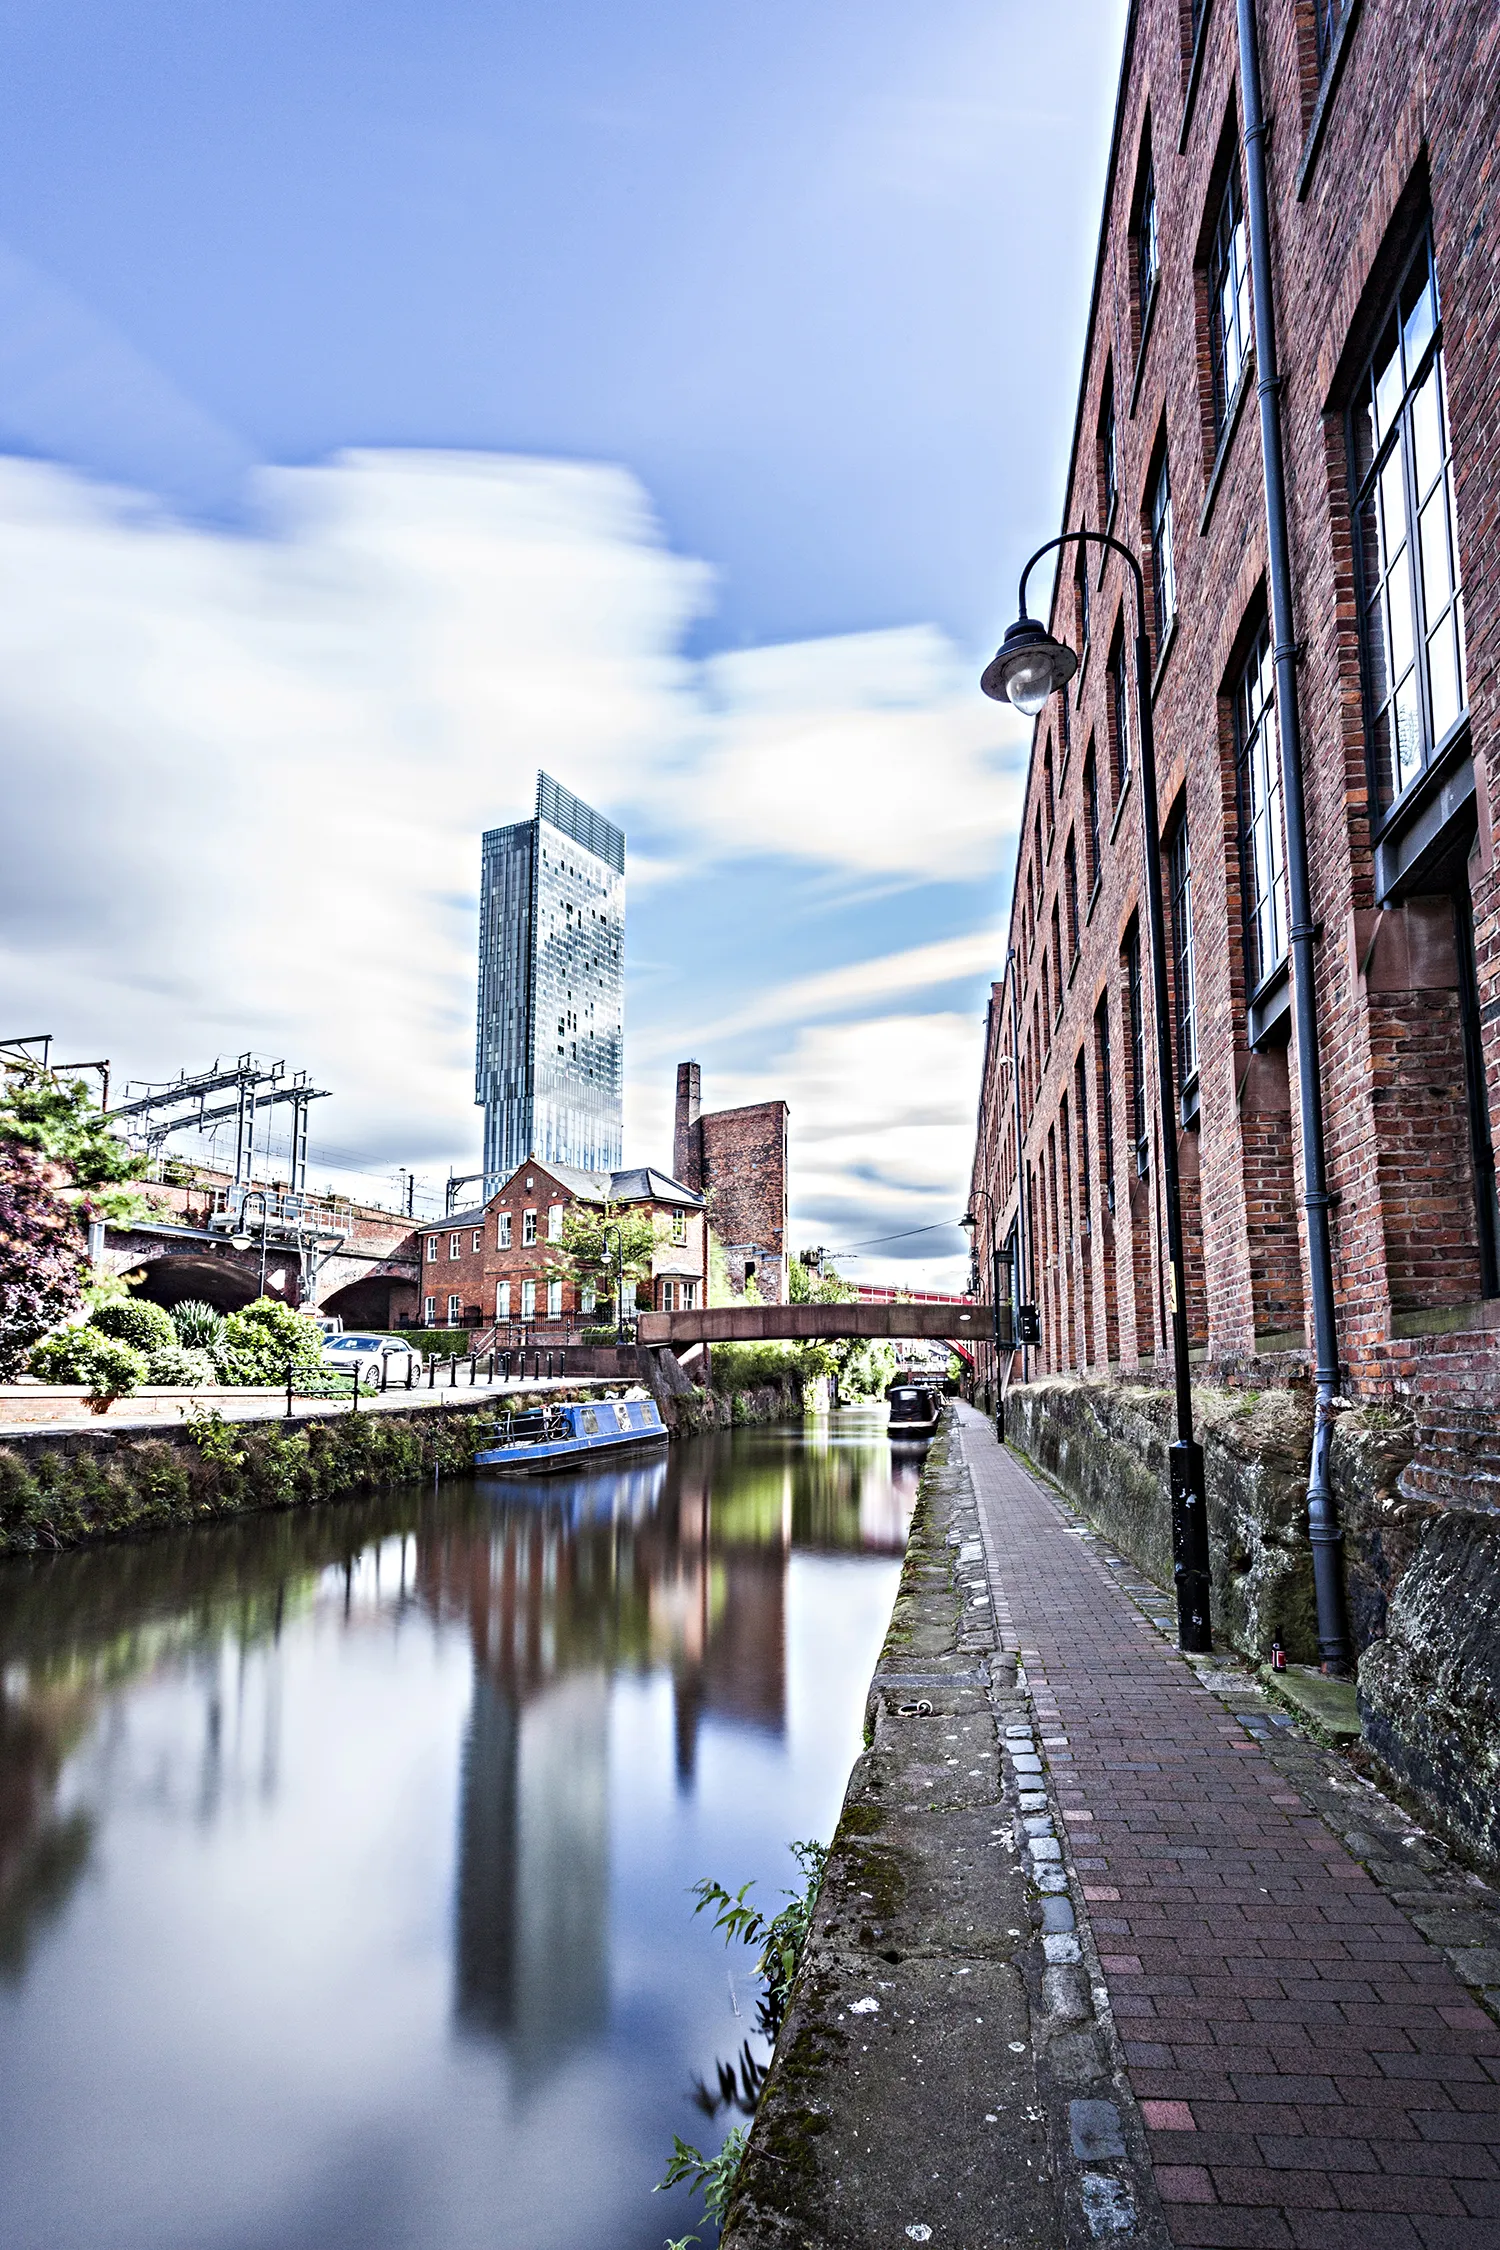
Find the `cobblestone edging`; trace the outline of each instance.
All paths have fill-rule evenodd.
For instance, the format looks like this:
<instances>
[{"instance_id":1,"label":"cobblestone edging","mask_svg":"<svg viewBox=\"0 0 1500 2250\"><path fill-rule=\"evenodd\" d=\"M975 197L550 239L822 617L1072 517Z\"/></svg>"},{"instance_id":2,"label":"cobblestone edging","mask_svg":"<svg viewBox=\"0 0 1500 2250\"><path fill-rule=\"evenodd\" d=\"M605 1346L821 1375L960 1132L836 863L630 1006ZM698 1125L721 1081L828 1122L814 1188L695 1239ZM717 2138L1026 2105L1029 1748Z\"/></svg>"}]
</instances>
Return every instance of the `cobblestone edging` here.
<instances>
[{"instance_id":1,"label":"cobblestone edging","mask_svg":"<svg viewBox=\"0 0 1500 2250\"><path fill-rule=\"evenodd\" d=\"M853 1769L798 1980L746 2150L723 2244L735 2250L844 2250L928 2240L943 2250L1078 2250L1097 2241L1168 2242L1070 1848L1046 1776L1042 1741L1000 1591L987 1575L972 1484L952 1439L951 1416L924 1471L899 1591L867 1703L867 1748Z\"/></svg>"},{"instance_id":2,"label":"cobblestone edging","mask_svg":"<svg viewBox=\"0 0 1500 2250\"><path fill-rule=\"evenodd\" d=\"M1500 1891L1471 1869L1399 1803L1364 1776L1349 1758L1310 1735L1305 1714L1293 1714L1277 1696L1275 1682L1258 1675L1237 1657L1219 1652L1211 1658L1185 1658L1199 1679L1240 1722L1276 1768L1390 1898L1444 1955L1461 1981L1500 2020ZM1110 1571L1121 1591L1175 1651L1177 1628L1173 1599L1110 1544L1048 1473L1027 1459L1029 1471L1050 1493L1068 1527Z\"/></svg>"}]
</instances>

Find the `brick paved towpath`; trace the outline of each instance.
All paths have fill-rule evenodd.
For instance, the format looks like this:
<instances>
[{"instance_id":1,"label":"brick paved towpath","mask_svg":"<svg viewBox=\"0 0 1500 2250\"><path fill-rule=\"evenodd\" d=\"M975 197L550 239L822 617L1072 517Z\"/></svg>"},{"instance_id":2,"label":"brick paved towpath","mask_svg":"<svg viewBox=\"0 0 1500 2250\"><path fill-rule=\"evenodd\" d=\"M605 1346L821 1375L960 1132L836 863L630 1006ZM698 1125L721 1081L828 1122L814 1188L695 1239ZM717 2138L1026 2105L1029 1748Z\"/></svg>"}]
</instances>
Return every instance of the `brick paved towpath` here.
<instances>
[{"instance_id":1,"label":"brick paved towpath","mask_svg":"<svg viewBox=\"0 0 1500 2250\"><path fill-rule=\"evenodd\" d=\"M1382 1798L1339 1776L1339 1764L1214 1690L1150 1621L1162 1597L1080 1532L1080 1520L1001 1446L982 1417L960 1408L961 1444L973 1480L1002 1644L1018 1649L1136 2099L1170 2233L1180 2245L1313 2250L1500 2250L1500 2030L1422 1927L1463 1936L1464 1874L1451 1868L1423 1889L1422 1864L1442 1865ZM1335 1817L1341 1817L1386 1826L1349 1849L1314 1806ZM1388 1870L1378 1882L1361 1859Z\"/></svg>"}]
</instances>

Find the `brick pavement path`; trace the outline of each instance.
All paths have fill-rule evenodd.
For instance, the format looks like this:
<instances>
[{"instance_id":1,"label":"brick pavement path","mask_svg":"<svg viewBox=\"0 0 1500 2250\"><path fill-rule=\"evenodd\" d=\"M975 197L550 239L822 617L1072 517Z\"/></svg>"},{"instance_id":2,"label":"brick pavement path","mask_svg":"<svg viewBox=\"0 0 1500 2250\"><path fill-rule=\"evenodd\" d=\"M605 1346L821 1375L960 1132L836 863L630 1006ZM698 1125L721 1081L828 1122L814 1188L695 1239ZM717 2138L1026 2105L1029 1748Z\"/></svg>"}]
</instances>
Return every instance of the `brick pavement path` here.
<instances>
[{"instance_id":1,"label":"brick pavement path","mask_svg":"<svg viewBox=\"0 0 1500 2250\"><path fill-rule=\"evenodd\" d=\"M1299 2250L1500 2250L1500 2031L1429 1943L1301 1797L1229 1710L1160 1636L982 1417L961 1409L962 1444L975 1486L1001 1628L1020 1647L1172 2236L1180 2244Z\"/></svg>"}]
</instances>

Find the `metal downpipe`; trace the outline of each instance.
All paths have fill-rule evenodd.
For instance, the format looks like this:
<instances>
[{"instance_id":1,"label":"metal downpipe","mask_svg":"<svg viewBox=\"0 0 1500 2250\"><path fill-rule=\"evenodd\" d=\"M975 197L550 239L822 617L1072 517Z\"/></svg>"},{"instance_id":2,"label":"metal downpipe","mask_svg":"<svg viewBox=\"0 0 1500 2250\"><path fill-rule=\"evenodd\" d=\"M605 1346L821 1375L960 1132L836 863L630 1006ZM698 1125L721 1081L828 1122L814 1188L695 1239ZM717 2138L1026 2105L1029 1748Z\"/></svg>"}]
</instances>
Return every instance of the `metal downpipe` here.
<instances>
[{"instance_id":1,"label":"metal downpipe","mask_svg":"<svg viewBox=\"0 0 1500 2250\"><path fill-rule=\"evenodd\" d=\"M1292 972L1301 1137L1314 1335L1316 1406L1308 1489L1308 1527L1313 1556L1318 1640L1325 1669L1347 1670L1349 1651L1340 1530L1329 1474L1329 1454L1340 1381L1333 1285L1314 955L1315 926L1311 902L1281 418L1272 285L1264 117L1254 0L1237 0L1255 348L1261 428L1280 760L1286 833Z\"/></svg>"}]
</instances>

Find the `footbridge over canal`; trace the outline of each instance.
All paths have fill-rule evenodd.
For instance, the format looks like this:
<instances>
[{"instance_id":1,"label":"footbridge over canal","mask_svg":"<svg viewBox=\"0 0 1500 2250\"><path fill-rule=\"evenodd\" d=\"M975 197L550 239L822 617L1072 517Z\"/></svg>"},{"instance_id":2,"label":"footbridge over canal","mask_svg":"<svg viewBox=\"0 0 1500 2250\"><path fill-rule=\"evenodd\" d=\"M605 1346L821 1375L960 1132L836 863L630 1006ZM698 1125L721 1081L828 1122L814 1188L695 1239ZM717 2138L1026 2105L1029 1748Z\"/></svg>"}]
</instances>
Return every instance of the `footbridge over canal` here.
<instances>
[{"instance_id":1,"label":"footbridge over canal","mask_svg":"<svg viewBox=\"0 0 1500 2250\"><path fill-rule=\"evenodd\" d=\"M679 1354L699 1344L750 1343L773 1340L813 1341L922 1339L949 1342L962 1351L994 1338L993 1306L979 1302L852 1302L713 1306L670 1312L641 1312L637 1324L637 1342L643 1346L668 1347Z\"/></svg>"}]
</instances>

